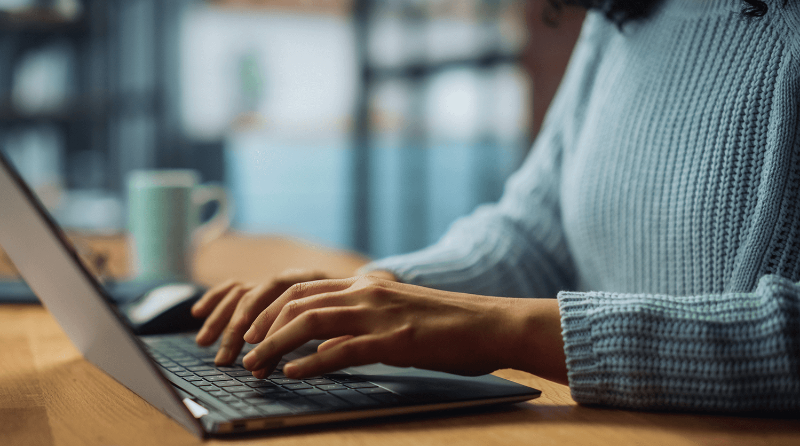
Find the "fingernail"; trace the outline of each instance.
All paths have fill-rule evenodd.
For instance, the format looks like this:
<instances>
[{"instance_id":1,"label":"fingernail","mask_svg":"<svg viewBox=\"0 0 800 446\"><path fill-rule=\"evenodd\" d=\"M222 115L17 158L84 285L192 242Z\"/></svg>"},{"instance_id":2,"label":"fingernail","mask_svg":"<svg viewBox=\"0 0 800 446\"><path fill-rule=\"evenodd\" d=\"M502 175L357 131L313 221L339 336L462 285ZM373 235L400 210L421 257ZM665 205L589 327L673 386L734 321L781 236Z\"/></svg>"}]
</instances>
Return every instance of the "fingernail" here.
<instances>
[{"instance_id":1,"label":"fingernail","mask_svg":"<svg viewBox=\"0 0 800 446\"><path fill-rule=\"evenodd\" d=\"M244 356L242 361L245 368L245 369L249 370L253 370L255 365L256 365L256 360L255 355L252 351Z\"/></svg>"},{"instance_id":2,"label":"fingernail","mask_svg":"<svg viewBox=\"0 0 800 446\"><path fill-rule=\"evenodd\" d=\"M299 375L300 371L300 368L297 362L293 361L288 363L284 365L283 370L283 374L288 377L292 378Z\"/></svg>"},{"instance_id":3,"label":"fingernail","mask_svg":"<svg viewBox=\"0 0 800 446\"><path fill-rule=\"evenodd\" d=\"M251 343L252 343L251 340L254 335L254 328L252 327L244 334L243 338L246 342Z\"/></svg>"},{"instance_id":4,"label":"fingernail","mask_svg":"<svg viewBox=\"0 0 800 446\"><path fill-rule=\"evenodd\" d=\"M215 363L218 364L225 364L229 362L230 362L232 353L228 348L221 348L218 352L215 358Z\"/></svg>"},{"instance_id":5,"label":"fingernail","mask_svg":"<svg viewBox=\"0 0 800 446\"><path fill-rule=\"evenodd\" d=\"M203 341L206 335L206 331L205 329L201 329L197 334L195 339L198 344L202 344Z\"/></svg>"}]
</instances>

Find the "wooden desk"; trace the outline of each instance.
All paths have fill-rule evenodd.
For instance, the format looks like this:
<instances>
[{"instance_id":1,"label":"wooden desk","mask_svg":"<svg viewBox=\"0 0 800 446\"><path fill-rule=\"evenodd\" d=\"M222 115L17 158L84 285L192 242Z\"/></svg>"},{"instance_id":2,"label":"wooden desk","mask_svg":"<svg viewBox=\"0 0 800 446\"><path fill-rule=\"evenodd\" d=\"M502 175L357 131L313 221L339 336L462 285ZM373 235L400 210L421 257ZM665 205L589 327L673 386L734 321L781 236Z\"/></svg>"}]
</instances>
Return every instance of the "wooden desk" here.
<instances>
[{"instance_id":1,"label":"wooden desk","mask_svg":"<svg viewBox=\"0 0 800 446\"><path fill-rule=\"evenodd\" d=\"M442 445L548 444L667 445L699 444L716 445L742 444L757 445L800 445L800 421L791 419L770 419L684 414L655 414L583 407L574 403L567 388L519 371L502 370L497 375L544 390L542 397L534 401L496 409L452 413L445 416L424 415L273 432L232 440L209 439L208 444L313 445ZM84 360L67 339L50 315L40 306L0 305L0 445L185 445L202 443L176 423ZM329 251L281 239L229 236L201 250L196 270L198 279L210 283L232 276L245 280L263 279L288 267L308 267L322 269L345 277L366 260L357 256ZM119 239L94 238L91 243L96 249L109 251L112 273L123 273L126 268L124 246ZM0 263L0 274L9 270Z\"/></svg>"}]
</instances>

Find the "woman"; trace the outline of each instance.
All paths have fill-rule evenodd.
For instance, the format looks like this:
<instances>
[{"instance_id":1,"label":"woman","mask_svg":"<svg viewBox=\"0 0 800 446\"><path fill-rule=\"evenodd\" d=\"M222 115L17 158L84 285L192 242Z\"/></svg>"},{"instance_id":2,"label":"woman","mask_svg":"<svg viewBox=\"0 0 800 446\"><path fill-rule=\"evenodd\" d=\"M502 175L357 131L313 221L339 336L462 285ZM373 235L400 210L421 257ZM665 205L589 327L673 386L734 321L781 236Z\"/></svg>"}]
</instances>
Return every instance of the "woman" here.
<instances>
[{"instance_id":1,"label":"woman","mask_svg":"<svg viewBox=\"0 0 800 446\"><path fill-rule=\"evenodd\" d=\"M378 362L476 375L511 366L569 385L576 402L642 409L731 411L800 410L800 161L800 7L796 1L666 0L658 2L584 1L590 9L568 69L529 158L508 183L502 200L455 223L442 240L426 250L369 264L360 278L304 282L315 277L291 277L257 286L228 283L211 290L193 309L195 316L208 318L197 339L207 346L223 333L217 363L231 362L245 341L261 344L244 358L245 367L263 378L282 355L311 339L329 339L316 354L287 364L283 371L289 377L306 377L353 365Z\"/></svg>"}]
</instances>

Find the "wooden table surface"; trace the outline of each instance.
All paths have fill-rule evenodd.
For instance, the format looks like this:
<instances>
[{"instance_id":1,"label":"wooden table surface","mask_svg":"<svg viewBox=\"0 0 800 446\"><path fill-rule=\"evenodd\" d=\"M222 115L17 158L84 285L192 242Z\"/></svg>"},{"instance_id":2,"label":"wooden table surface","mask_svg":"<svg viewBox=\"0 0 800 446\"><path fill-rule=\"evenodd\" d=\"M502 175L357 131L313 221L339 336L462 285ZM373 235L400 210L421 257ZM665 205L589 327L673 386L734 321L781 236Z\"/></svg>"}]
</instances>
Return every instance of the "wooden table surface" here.
<instances>
[{"instance_id":1,"label":"wooden table surface","mask_svg":"<svg viewBox=\"0 0 800 446\"><path fill-rule=\"evenodd\" d=\"M540 399L501 408L455 412L442 415L421 415L288 430L231 439L210 439L207 444L316 445L442 445L548 444L667 445L699 444L800 445L800 421L791 419L634 412L577 406L571 398L568 388L519 371L501 370L496 375L543 390ZM0 445L188 445L202 442L140 398L84 360L45 309L35 305L1 305L0 310ZM247 280L263 280L288 267L316 268L338 276L346 276L366 260L358 256L329 250L290 240L229 235L200 250L195 271L198 280L208 284L231 277ZM123 241L118 238L88 237L93 250L109 254L109 271L122 277L127 270ZM10 273L11 268L0 255L0 275Z\"/></svg>"}]
</instances>

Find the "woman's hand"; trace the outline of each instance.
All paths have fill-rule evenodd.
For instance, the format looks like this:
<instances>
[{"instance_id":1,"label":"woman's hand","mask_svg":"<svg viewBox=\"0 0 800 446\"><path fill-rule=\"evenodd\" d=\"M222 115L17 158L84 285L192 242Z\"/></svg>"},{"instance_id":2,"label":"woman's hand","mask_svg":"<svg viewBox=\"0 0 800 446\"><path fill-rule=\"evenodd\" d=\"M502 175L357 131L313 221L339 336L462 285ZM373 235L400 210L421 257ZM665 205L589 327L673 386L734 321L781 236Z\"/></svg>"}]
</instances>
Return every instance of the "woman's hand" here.
<instances>
[{"instance_id":1,"label":"woman's hand","mask_svg":"<svg viewBox=\"0 0 800 446\"><path fill-rule=\"evenodd\" d=\"M314 376L352 366L379 363L403 367L411 366L466 375L477 375L508 367L525 370L559 382L566 382L566 371L558 308L555 299L515 299L480 296L441 291L364 276L339 280L324 280L293 285L260 313L244 336L246 342L260 344L244 357L244 366L261 379L272 371L282 356L294 350L310 340L328 339L315 354L285 364L283 371L286 376L296 378ZM254 292L251 300L273 300Z\"/></svg>"},{"instance_id":2,"label":"woman's hand","mask_svg":"<svg viewBox=\"0 0 800 446\"><path fill-rule=\"evenodd\" d=\"M214 361L219 365L229 364L237 357L244 344L243 336L261 311L293 285L304 282L326 279L326 275L322 272L298 270L290 270L281 274L269 282L262 284L246 284L234 281L228 281L209 290L191 309L192 315L197 318L207 318L197 335L196 342L204 346L211 345L222 335L221 345Z\"/></svg>"},{"instance_id":3,"label":"woman's hand","mask_svg":"<svg viewBox=\"0 0 800 446\"><path fill-rule=\"evenodd\" d=\"M197 318L207 318L197 335L196 342L200 345L207 346L212 344L222 335L220 347L215 359L218 365L229 365L239 354L244 344L243 336L260 313L293 285L328 278L326 274L318 271L299 270L294 269L283 272L267 283L261 284L247 284L231 280L209 290L191 309L192 315ZM388 280L396 280L393 274L385 271L372 271L370 275Z\"/></svg>"}]
</instances>

